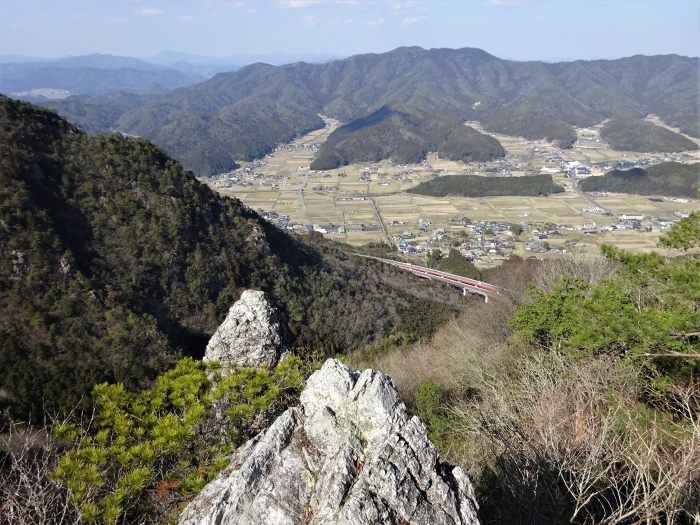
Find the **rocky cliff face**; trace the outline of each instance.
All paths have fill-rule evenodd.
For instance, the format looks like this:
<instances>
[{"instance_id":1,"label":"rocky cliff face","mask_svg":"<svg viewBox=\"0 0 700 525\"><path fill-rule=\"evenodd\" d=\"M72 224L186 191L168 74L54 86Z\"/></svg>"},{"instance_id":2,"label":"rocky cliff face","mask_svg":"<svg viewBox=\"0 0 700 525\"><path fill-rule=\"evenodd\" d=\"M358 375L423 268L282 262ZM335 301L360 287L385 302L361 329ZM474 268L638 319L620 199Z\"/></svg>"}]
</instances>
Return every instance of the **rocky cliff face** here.
<instances>
[{"instance_id":1,"label":"rocky cliff face","mask_svg":"<svg viewBox=\"0 0 700 525\"><path fill-rule=\"evenodd\" d=\"M230 309L225 320L219 327L208 343L204 357L204 361L213 360L219 361L223 366L257 366L266 365L272 367L276 365L283 351L280 333L280 326L275 311L262 291L245 290L240 298Z\"/></svg>"},{"instance_id":2,"label":"rocky cliff face","mask_svg":"<svg viewBox=\"0 0 700 525\"><path fill-rule=\"evenodd\" d=\"M409 418L389 377L371 369L358 374L336 360L330 359L310 377L301 398L301 406L287 410L265 431L236 451L229 466L191 502L180 517L179 525L272 524L340 524L349 525L372 524L477 524L477 506L469 480L461 469L441 462L419 418Z\"/></svg>"}]
</instances>

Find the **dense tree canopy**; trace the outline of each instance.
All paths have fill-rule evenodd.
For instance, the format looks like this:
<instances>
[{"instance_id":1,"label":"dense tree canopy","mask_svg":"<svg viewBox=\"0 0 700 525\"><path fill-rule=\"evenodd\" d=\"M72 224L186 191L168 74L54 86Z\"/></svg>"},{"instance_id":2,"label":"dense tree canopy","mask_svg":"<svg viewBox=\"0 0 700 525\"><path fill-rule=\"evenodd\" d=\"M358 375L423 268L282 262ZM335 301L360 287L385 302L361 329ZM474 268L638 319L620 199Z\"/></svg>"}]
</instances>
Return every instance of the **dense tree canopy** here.
<instances>
[{"instance_id":1,"label":"dense tree canopy","mask_svg":"<svg viewBox=\"0 0 700 525\"><path fill-rule=\"evenodd\" d=\"M181 353L200 357L208 339L244 288L263 289L279 311L287 344L325 353L343 352L391 336L406 340L427 336L450 309L431 300L440 294L419 283L397 286L383 268L356 265L341 246L317 239L310 244L281 232L234 199L219 197L146 140L116 135L89 137L50 112L2 97L0 107L0 361L5 369L0 380L0 403L16 416L42 418L44 412L66 409L84 399L94 383L117 380L130 388L146 387L157 373L171 366ZM421 305L432 312L425 316Z\"/></svg>"},{"instance_id":2,"label":"dense tree canopy","mask_svg":"<svg viewBox=\"0 0 700 525\"><path fill-rule=\"evenodd\" d=\"M666 258L654 253L636 255L611 246L604 246L603 251L608 258L622 264L614 275L595 285L584 279L566 277L549 292L531 288L532 301L519 309L511 319L512 328L525 340L577 356L592 356L607 354L628 359L640 359L650 364L649 374L654 384L661 387L666 383L675 381L690 382L700 373L700 341L698 337L700 322L700 259L694 255ZM683 247L698 241L690 239L684 225L669 233L668 239L674 239L673 244Z\"/></svg>"},{"instance_id":3,"label":"dense tree canopy","mask_svg":"<svg viewBox=\"0 0 700 525\"><path fill-rule=\"evenodd\" d=\"M428 181L423 182L407 191L414 193L439 197L450 195L470 197L477 197L507 195L535 196L556 193L564 191L563 187L553 182L551 175L544 174L531 176L513 177L494 177L474 175L452 175L439 177Z\"/></svg>"}]
</instances>

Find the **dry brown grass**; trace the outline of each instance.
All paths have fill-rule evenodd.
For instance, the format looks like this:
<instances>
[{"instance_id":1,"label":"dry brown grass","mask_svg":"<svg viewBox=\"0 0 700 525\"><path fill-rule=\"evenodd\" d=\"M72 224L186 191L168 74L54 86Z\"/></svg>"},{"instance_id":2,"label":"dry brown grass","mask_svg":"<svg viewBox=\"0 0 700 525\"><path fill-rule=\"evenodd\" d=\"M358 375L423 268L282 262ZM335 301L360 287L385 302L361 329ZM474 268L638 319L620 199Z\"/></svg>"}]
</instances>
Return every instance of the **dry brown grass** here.
<instances>
[{"instance_id":1,"label":"dry brown grass","mask_svg":"<svg viewBox=\"0 0 700 525\"><path fill-rule=\"evenodd\" d=\"M482 373L486 361L497 362L501 360L506 349L505 345L493 343L486 338L469 332L463 317L450 322L436 333L432 340L424 343L418 343L405 350L394 351L375 360L372 366L390 375L403 400L411 402L421 380L429 378L434 380L448 391L455 391L461 388L466 378ZM352 366L363 367L363 363L352 362Z\"/></svg>"},{"instance_id":2,"label":"dry brown grass","mask_svg":"<svg viewBox=\"0 0 700 525\"><path fill-rule=\"evenodd\" d=\"M350 354L347 359L349 364L357 369L372 367L390 375L403 399L408 402L412 401L419 384L424 379L433 379L448 391L455 392L478 382L486 370L518 355L521 347L511 345L508 341L511 334L508 320L518 306L525 298L525 288L538 265L527 261L510 261L489 274L486 280L502 288L502 294L488 303L484 303L476 299L467 306L467 311L440 328L429 341L419 342L406 349L397 349L383 355L370 359L360 354Z\"/></svg>"},{"instance_id":3,"label":"dry brown grass","mask_svg":"<svg viewBox=\"0 0 700 525\"><path fill-rule=\"evenodd\" d=\"M554 354L541 352L518 364L511 370L493 374L483 385L480 397L456 402L452 408L457 420L462 422L461 436L472 445L461 450L461 461L482 484L482 502L487 523L527 522L532 523L694 523L700 503L700 426L696 409L700 393L697 386L680 389L665 410L651 410L639 402L641 384L637 370L608 358L577 361Z\"/></svg>"},{"instance_id":4,"label":"dry brown grass","mask_svg":"<svg viewBox=\"0 0 700 525\"><path fill-rule=\"evenodd\" d=\"M606 278L613 274L616 268L620 265L599 254L586 256L555 259L543 261L541 266L534 276L534 284L539 288L548 291L565 276L576 276L587 280L593 284L598 284Z\"/></svg>"},{"instance_id":5,"label":"dry brown grass","mask_svg":"<svg viewBox=\"0 0 700 525\"><path fill-rule=\"evenodd\" d=\"M0 522L15 525L48 525L77 523L78 519L69 500L69 492L51 476L59 455L62 450L59 444L42 429L37 430L18 425L10 425L0 437Z\"/></svg>"},{"instance_id":6,"label":"dry brown grass","mask_svg":"<svg viewBox=\"0 0 700 525\"><path fill-rule=\"evenodd\" d=\"M487 304L471 304L466 312L440 329L431 340L375 358L371 365L391 375L403 399L411 404L422 381L429 378L441 385L446 395L443 411L451 421L449 430L438 442L443 457L466 468L476 485L483 523L500 524L598 523L625 524L700 524L700 385L687 387L666 398L666 406L645 404L645 384L640 367L609 356L578 359L542 349L529 348L513 340L507 320L524 298L524 283L530 280L547 289L565 274L599 282L614 271L614 265L599 257L579 261L506 265L488 279L507 289L504 296Z\"/></svg>"}]
</instances>

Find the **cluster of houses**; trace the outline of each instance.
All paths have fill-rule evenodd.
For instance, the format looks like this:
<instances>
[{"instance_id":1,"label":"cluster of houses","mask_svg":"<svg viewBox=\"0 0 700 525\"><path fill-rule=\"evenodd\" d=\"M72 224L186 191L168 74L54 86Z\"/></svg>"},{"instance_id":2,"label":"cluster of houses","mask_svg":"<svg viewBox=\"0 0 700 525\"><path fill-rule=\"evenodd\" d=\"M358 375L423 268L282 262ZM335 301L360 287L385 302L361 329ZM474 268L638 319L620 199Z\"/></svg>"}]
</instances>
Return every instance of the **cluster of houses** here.
<instances>
[{"instance_id":1,"label":"cluster of houses","mask_svg":"<svg viewBox=\"0 0 700 525\"><path fill-rule=\"evenodd\" d=\"M292 152L301 151L312 151L314 154L318 152L321 144L319 143L303 143L299 144L291 143L281 144L274 148L273 152L284 151L294 151Z\"/></svg>"},{"instance_id":2,"label":"cluster of houses","mask_svg":"<svg viewBox=\"0 0 700 525\"><path fill-rule=\"evenodd\" d=\"M575 186L577 182L593 174L594 169L598 168L603 174L613 170L628 170L636 167L645 168L659 163L668 161L681 162L687 160L687 155L683 153L648 153L636 159L628 159L620 160L612 164L607 164L601 163L590 165L577 161L567 161L557 152L543 152L540 156L544 158L546 163L540 170L540 174L551 174L564 173L571 179Z\"/></svg>"},{"instance_id":3,"label":"cluster of houses","mask_svg":"<svg viewBox=\"0 0 700 525\"><path fill-rule=\"evenodd\" d=\"M423 219L419 221L417 234L410 230L405 230L401 233L394 236L394 240L398 243L399 249L404 255L426 253L437 249L444 255L448 254L450 247L456 247L464 257L473 262L487 262L483 259L494 255L509 256L515 248L513 241L515 234L511 223L496 221L473 221L467 217L450 221L452 226L463 226L459 237L455 238L454 232L448 231L444 228L432 228L430 221ZM460 238L469 240L460 243Z\"/></svg>"},{"instance_id":4,"label":"cluster of houses","mask_svg":"<svg viewBox=\"0 0 700 525\"><path fill-rule=\"evenodd\" d=\"M281 229L286 230L293 230L297 223L291 222L288 214L281 214L273 210L269 210L257 209L257 213L264 219Z\"/></svg>"},{"instance_id":5,"label":"cluster of houses","mask_svg":"<svg viewBox=\"0 0 700 525\"><path fill-rule=\"evenodd\" d=\"M495 258L509 259L516 248L516 239L527 229L527 239L523 245L524 251L534 257L538 254L551 253L565 254L575 251L581 244L571 240L562 241L561 237L564 230L574 230L586 235L597 235L607 231L621 230L652 231L666 231L680 218L687 216L687 212L676 212L674 219L628 214L616 215L617 222L602 225L591 221L571 227L552 223L527 223L515 224L504 221L473 220L467 217L450 220L449 229L439 227L435 229L427 219L419 219L418 230L405 229L392 237L403 255L420 255L439 250L445 257L451 248L457 248L466 259L477 264L493 264ZM300 233L316 232L322 234L364 232L380 232L382 227L377 223L355 224L336 224L332 223L304 224L292 222L287 214L281 214L271 210L257 210L262 217L280 228ZM404 226L404 220L391 220L386 223L391 227ZM591 214L600 211L591 209ZM606 209L602 212L610 214Z\"/></svg>"},{"instance_id":6,"label":"cluster of houses","mask_svg":"<svg viewBox=\"0 0 700 525\"><path fill-rule=\"evenodd\" d=\"M666 231L677 222L677 219L631 214L621 214L617 216L617 222L608 224L600 225L593 222L587 222L574 228L584 234L596 235L606 231L622 231L626 230L635 231ZM676 211L673 215L679 219L689 216L688 212L682 211Z\"/></svg>"},{"instance_id":7,"label":"cluster of houses","mask_svg":"<svg viewBox=\"0 0 700 525\"><path fill-rule=\"evenodd\" d=\"M219 180L213 184L217 187L228 188L235 186L241 186L245 187L257 185L270 186L273 190L279 187L278 181L285 179L285 175L264 173L259 171L265 164L265 159L258 159L251 162L245 166L219 176Z\"/></svg>"},{"instance_id":8,"label":"cluster of houses","mask_svg":"<svg viewBox=\"0 0 700 525\"><path fill-rule=\"evenodd\" d=\"M283 214L279 213L274 210L269 210L257 209L257 213L264 219L281 229L292 231L298 233L308 233L315 232L323 234L353 232L370 232L381 231L380 225L376 223L350 224L345 225L330 223L318 223L310 224L298 223L291 220L288 214Z\"/></svg>"},{"instance_id":9,"label":"cluster of houses","mask_svg":"<svg viewBox=\"0 0 700 525\"><path fill-rule=\"evenodd\" d=\"M496 260L509 258L517 247L533 257L537 254L552 253L566 254L577 249L577 242L560 238L562 230L577 231L585 235L598 235L612 230L663 231L671 227L686 212L676 212L673 218L649 217L641 215L618 214L597 204L582 209L586 222L575 226L535 223L513 224L509 222L474 220L467 217L453 218L448 224L432 225L429 220L420 219L416 229L399 219L388 220L385 224L394 232L393 240L403 254L423 254L438 250L446 256L451 248L457 248L464 257L477 264L491 264ZM598 172L647 166L669 160L685 160L683 154L646 154L637 159L627 158L614 163L590 165L564 158L560 152L534 146L530 150L531 156L543 158L545 162L539 173L546 174L564 174L570 178L574 189L579 180ZM340 224L328 223L308 224L291 221L288 215L269 210L257 210L262 217L282 229L299 233L338 234L360 232L382 232L382 226L374 222L358 224ZM374 180L381 186L393 185L394 181L409 182L419 173L435 176L443 174L448 170L432 167L428 161L423 161L420 166L412 165L398 166L399 170L391 174L384 172L378 164L370 163L360 170L360 181L367 182ZM286 177L282 175L263 174L266 158L252 162L241 168L222 177L216 185L229 186L271 185L275 189L277 180ZM512 158L507 157L489 162L472 163L467 170L472 173L489 173L506 177L523 168ZM318 144L287 144L278 146L275 150L318 150ZM337 202L348 201L368 201L372 198L366 193L360 192L351 195L335 196ZM337 192L338 184L324 181L309 189L324 192ZM658 197L675 202L688 202L680 198ZM313 173L308 166L302 166L299 171ZM523 230L527 230L527 237L519 237ZM606 216L598 224L596 216ZM346 177L346 173L339 173L339 177ZM332 177L327 172L323 177Z\"/></svg>"}]
</instances>

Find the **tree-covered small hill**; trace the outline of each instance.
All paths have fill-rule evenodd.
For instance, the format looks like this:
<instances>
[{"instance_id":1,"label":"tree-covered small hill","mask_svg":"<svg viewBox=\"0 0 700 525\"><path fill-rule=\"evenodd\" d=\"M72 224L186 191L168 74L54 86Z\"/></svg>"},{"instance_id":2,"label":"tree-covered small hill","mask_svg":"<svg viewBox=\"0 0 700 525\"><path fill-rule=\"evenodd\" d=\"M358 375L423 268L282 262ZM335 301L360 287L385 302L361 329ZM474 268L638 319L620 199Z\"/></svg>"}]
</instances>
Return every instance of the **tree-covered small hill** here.
<instances>
[{"instance_id":1,"label":"tree-covered small hill","mask_svg":"<svg viewBox=\"0 0 700 525\"><path fill-rule=\"evenodd\" d=\"M682 135L673 131L643 120L617 117L612 119L605 123L600 132L600 137L614 148L623 151L654 152L678 152L698 149L698 145Z\"/></svg>"},{"instance_id":2,"label":"tree-covered small hill","mask_svg":"<svg viewBox=\"0 0 700 525\"><path fill-rule=\"evenodd\" d=\"M413 284L364 262L354 262L339 245L312 238L308 242L292 237L270 225L235 199L220 197L147 140L116 134L90 137L49 111L0 96L0 365L0 409L14 416L40 418L45 414L71 408L89 393L93 385L105 381L122 382L130 388L142 388L183 354L201 356L207 341L243 289L263 289L280 312L287 345L324 355L381 342L385 338L403 342L427 335L448 315L449 307L431 300L439 293L417 281Z\"/></svg>"},{"instance_id":3,"label":"tree-covered small hill","mask_svg":"<svg viewBox=\"0 0 700 525\"><path fill-rule=\"evenodd\" d=\"M554 118L535 113L526 106L518 106L504 109L490 113L483 119L482 124L486 129L496 132L533 139L544 139L557 144L563 148L569 148L575 143L577 136L572 126Z\"/></svg>"},{"instance_id":4,"label":"tree-covered small hill","mask_svg":"<svg viewBox=\"0 0 700 525\"><path fill-rule=\"evenodd\" d=\"M564 191L563 187L553 182L551 175L544 174L540 175L515 177L494 177L474 175L452 175L439 177L423 182L412 188L407 192L438 197L443 197L448 195L470 197L503 196L531 196L546 195Z\"/></svg>"},{"instance_id":5,"label":"tree-covered small hill","mask_svg":"<svg viewBox=\"0 0 700 525\"><path fill-rule=\"evenodd\" d=\"M367 116L355 120L335 130L323 144L311 165L312 169L319 170L330 169L356 162L373 162L388 158L397 163L403 164L421 162L429 151L438 151L440 157L452 160L469 161L487 161L505 155L505 151L496 139L450 119L436 116L401 106L387 105Z\"/></svg>"},{"instance_id":6,"label":"tree-covered small hill","mask_svg":"<svg viewBox=\"0 0 700 525\"><path fill-rule=\"evenodd\" d=\"M700 163L690 164L685 164L674 162L665 162L645 168L634 168L627 170L613 170L602 176L585 178L580 184L580 188L584 191L603 191L649 195L660 195L698 198L700 187Z\"/></svg>"},{"instance_id":7,"label":"tree-covered small hill","mask_svg":"<svg viewBox=\"0 0 700 525\"><path fill-rule=\"evenodd\" d=\"M254 64L229 73L219 74L207 81L156 97L134 108L117 109L120 103L104 98L99 103L113 107L102 112L115 117L104 122L104 130L115 129L149 138L199 175L208 175L232 166L235 160L259 157L296 134L322 126L319 113L347 122L366 116L388 104L398 103L414 109L459 121L478 120L487 130L534 138L546 138L567 147L576 139L572 126L590 126L612 117L643 117L651 112L686 133L700 137L697 103L698 59L679 55L636 56L614 60L579 61L559 63L505 61L478 49L424 49L417 47L402 47L386 53L358 55L321 64L298 63L281 66ZM80 124L84 118L74 102L53 104L65 117Z\"/></svg>"}]
</instances>

